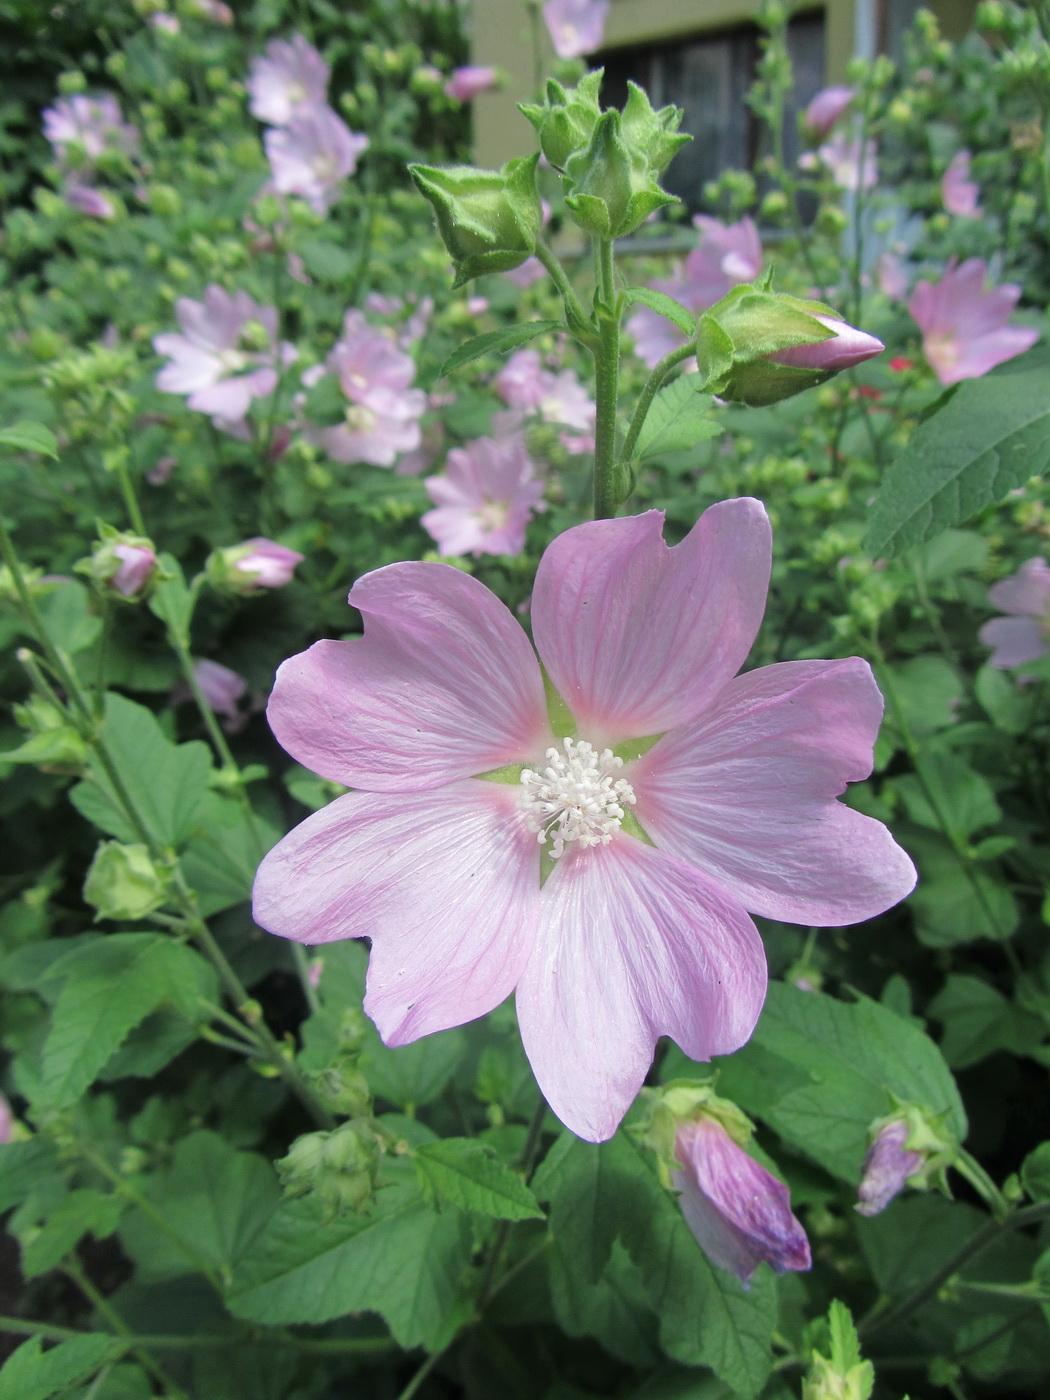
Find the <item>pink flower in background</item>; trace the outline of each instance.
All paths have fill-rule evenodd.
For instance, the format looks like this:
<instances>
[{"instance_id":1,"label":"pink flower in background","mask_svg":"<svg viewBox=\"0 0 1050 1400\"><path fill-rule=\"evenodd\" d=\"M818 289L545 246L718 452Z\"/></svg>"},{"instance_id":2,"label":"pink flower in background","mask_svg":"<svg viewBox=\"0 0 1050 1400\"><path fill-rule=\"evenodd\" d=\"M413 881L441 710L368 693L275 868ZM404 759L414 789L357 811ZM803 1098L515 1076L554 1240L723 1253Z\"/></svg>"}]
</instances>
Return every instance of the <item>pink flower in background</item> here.
<instances>
[{"instance_id":1,"label":"pink flower in background","mask_svg":"<svg viewBox=\"0 0 1050 1400\"><path fill-rule=\"evenodd\" d=\"M823 341L804 343L765 356L770 362L802 368L824 369L836 373L855 366L881 353L886 348L879 339L835 317L820 314L813 317L834 332L834 336Z\"/></svg>"},{"instance_id":2,"label":"pink flower in background","mask_svg":"<svg viewBox=\"0 0 1050 1400\"><path fill-rule=\"evenodd\" d=\"M679 1123L675 1138L675 1155L682 1168L671 1173L672 1184L680 1193L680 1205L685 1219L701 1248L715 1265L736 1275L747 1286L757 1266L764 1261L779 1273L789 1270L805 1271L811 1268L811 1252L804 1229L791 1211L789 1189L738 1145L717 1117L703 1113L694 1120Z\"/></svg>"},{"instance_id":3,"label":"pink flower in background","mask_svg":"<svg viewBox=\"0 0 1050 1400\"><path fill-rule=\"evenodd\" d=\"M561 424L587 434L593 434L596 414L596 405L573 371L568 369L555 373L544 368L538 351L526 348L514 353L493 381L498 394L510 408L525 413L538 412L545 422ZM579 451L592 449L578 447Z\"/></svg>"},{"instance_id":4,"label":"pink flower in background","mask_svg":"<svg viewBox=\"0 0 1050 1400\"><path fill-rule=\"evenodd\" d=\"M981 627L979 637L983 644L994 649L988 664L998 669L1009 669L1050 653L1050 567L1043 558L1037 556L1027 561L1012 575L995 583L989 590L989 603L1007 616L992 619Z\"/></svg>"},{"instance_id":5,"label":"pink flower in background","mask_svg":"<svg viewBox=\"0 0 1050 1400\"><path fill-rule=\"evenodd\" d=\"M602 43L610 0L547 0L543 8L544 18L552 43L559 58L570 59L594 52Z\"/></svg>"},{"instance_id":6,"label":"pink flower in background","mask_svg":"<svg viewBox=\"0 0 1050 1400\"><path fill-rule=\"evenodd\" d=\"M544 393L545 375L540 354L535 350L526 348L512 354L493 382L493 386L500 397L511 408L529 412L537 409Z\"/></svg>"},{"instance_id":7,"label":"pink flower in background","mask_svg":"<svg viewBox=\"0 0 1050 1400\"><path fill-rule=\"evenodd\" d=\"M108 580L109 586L126 598L134 597L142 592L152 577L157 565L156 554L149 546L117 542L112 547L113 554L119 562L118 567Z\"/></svg>"},{"instance_id":8,"label":"pink flower in background","mask_svg":"<svg viewBox=\"0 0 1050 1400\"><path fill-rule=\"evenodd\" d=\"M907 1149L905 1145L912 1132L910 1124L903 1118L887 1123L880 1129L867 1154L858 1191L858 1201L854 1208L861 1216L872 1217L881 1213L903 1189L908 1179L921 1169L926 1159L923 1153Z\"/></svg>"},{"instance_id":9,"label":"pink flower in background","mask_svg":"<svg viewBox=\"0 0 1050 1400\"><path fill-rule=\"evenodd\" d=\"M111 198L92 186L82 181L71 181L63 187L63 191L67 204L90 217L106 220L112 219L116 213L116 206Z\"/></svg>"},{"instance_id":10,"label":"pink flower in background","mask_svg":"<svg viewBox=\"0 0 1050 1400\"><path fill-rule=\"evenodd\" d=\"M131 153L137 145L138 136L134 127L124 122L119 104L113 95L107 93L97 97L91 97L81 94L59 99L43 113L44 136L50 141L60 162L64 162L71 146L80 146L91 163L107 150L113 149Z\"/></svg>"},{"instance_id":11,"label":"pink flower in background","mask_svg":"<svg viewBox=\"0 0 1050 1400\"><path fill-rule=\"evenodd\" d=\"M980 377L993 367L1029 349L1040 337L1035 327L1013 327L1006 324L1020 296L1020 287L1011 283L985 289L987 263L975 257L956 267L953 260L938 283L920 282L913 291L907 307L923 333L923 353L942 384L947 386L969 378Z\"/></svg>"},{"instance_id":12,"label":"pink flower in background","mask_svg":"<svg viewBox=\"0 0 1050 1400\"><path fill-rule=\"evenodd\" d=\"M883 294L894 300L903 300L907 293L909 283L907 266L903 260L892 252L885 252L880 257L877 264L876 272L879 288Z\"/></svg>"},{"instance_id":13,"label":"pink flower in background","mask_svg":"<svg viewBox=\"0 0 1050 1400\"><path fill-rule=\"evenodd\" d=\"M307 430L307 438L320 444L338 462L364 462L383 467L392 466L398 454L415 450L421 443L420 419L426 408L426 395L422 389L410 387L415 374L415 362L395 344L389 335L368 324L361 312L353 308L345 314L342 335L326 362L328 371L334 372L349 403L343 423L328 427L312 427ZM321 375L310 371L303 382L315 382Z\"/></svg>"},{"instance_id":14,"label":"pink flower in background","mask_svg":"<svg viewBox=\"0 0 1050 1400\"><path fill-rule=\"evenodd\" d=\"M876 186L878 179L876 143L873 138L867 139L862 146L858 137L850 136L840 129L835 131L830 140L819 147L817 154L828 168L835 184L843 189L857 191L862 188L866 190Z\"/></svg>"},{"instance_id":15,"label":"pink flower in background","mask_svg":"<svg viewBox=\"0 0 1050 1400\"><path fill-rule=\"evenodd\" d=\"M226 717L227 721L223 727L229 731L231 727L240 728L246 717L239 709L238 702L247 692L247 683L241 675L220 663L205 658L194 661L194 675L208 705L215 713ZM170 695L170 704L177 706L191 701L194 697L187 683L181 682L172 688Z\"/></svg>"},{"instance_id":16,"label":"pink flower in background","mask_svg":"<svg viewBox=\"0 0 1050 1400\"><path fill-rule=\"evenodd\" d=\"M770 527L761 502L744 498L714 505L674 549L663 544L661 512L581 524L553 539L540 562L530 607L536 653L514 616L478 579L438 563L395 563L358 579L349 598L365 619L363 638L321 642L280 666L268 713L274 734L291 755L321 776L356 789L308 818L263 859L254 887L255 917L263 928L312 946L354 936L372 940L365 1007L390 1046L483 1016L514 991L524 1046L547 1102L574 1133L594 1142L610 1137L644 1080L658 1036L668 1034L696 1061L732 1051L749 1037L763 1003L766 975L761 940L746 910L785 922L835 926L872 917L904 897L915 884L912 864L880 823L834 800L848 783L868 776L883 703L867 664L859 659L786 662L738 675L761 623L771 563ZM573 718L552 728L540 663ZM621 761L616 745L660 735L642 755ZM478 781L501 767L507 781Z\"/></svg>"},{"instance_id":17,"label":"pink flower in background","mask_svg":"<svg viewBox=\"0 0 1050 1400\"><path fill-rule=\"evenodd\" d=\"M962 217L979 217L982 211L979 207L980 187L969 179L971 156L969 150L962 150L953 158L942 179L941 185L942 197L945 209L951 214Z\"/></svg>"},{"instance_id":18,"label":"pink flower in background","mask_svg":"<svg viewBox=\"0 0 1050 1400\"><path fill-rule=\"evenodd\" d=\"M177 17L160 11L156 11L147 16L147 21L154 29L173 36L180 32L181 26Z\"/></svg>"},{"instance_id":19,"label":"pink flower in background","mask_svg":"<svg viewBox=\"0 0 1050 1400\"><path fill-rule=\"evenodd\" d=\"M495 68L484 66L473 66L469 65L455 69L444 85L445 96L461 102L469 102L475 97L496 87L498 82L498 75Z\"/></svg>"},{"instance_id":20,"label":"pink flower in background","mask_svg":"<svg viewBox=\"0 0 1050 1400\"><path fill-rule=\"evenodd\" d=\"M503 274L516 285L522 289L526 289L540 280L546 275L546 271L539 259L532 255L516 268L508 270Z\"/></svg>"},{"instance_id":21,"label":"pink flower in background","mask_svg":"<svg viewBox=\"0 0 1050 1400\"><path fill-rule=\"evenodd\" d=\"M207 288L202 302L180 297L175 307L181 333L163 333L152 340L155 350L172 361L158 373L156 384L164 392L187 395L187 406L207 414L227 428L241 424L252 400L272 393L278 383L277 308L259 305L243 290L231 294L214 284ZM286 364L295 358L294 346L283 344L279 356ZM261 340L266 348L257 348Z\"/></svg>"},{"instance_id":22,"label":"pink flower in background","mask_svg":"<svg viewBox=\"0 0 1050 1400\"><path fill-rule=\"evenodd\" d=\"M232 26L234 17L232 9L222 0L192 0L190 8L201 17L226 26Z\"/></svg>"},{"instance_id":23,"label":"pink flower in background","mask_svg":"<svg viewBox=\"0 0 1050 1400\"><path fill-rule=\"evenodd\" d=\"M729 226L709 216L695 216L693 221L701 235L701 242L688 256L681 276L667 280L656 280L650 284L653 289L672 297L697 315L712 306L738 284L755 280L762 268L762 248L757 228L749 217ZM626 329L634 339L636 353L651 369L668 353L685 343L685 337L671 321L645 307L639 307L628 320Z\"/></svg>"},{"instance_id":24,"label":"pink flower in background","mask_svg":"<svg viewBox=\"0 0 1050 1400\"><path fill-rule=\"evenodd\" d=\"M230 567L243 576L251 591L283 587L292 580L295 567L305 559L303 554L262 537L256 537L246 541L242 544L224 552Z\"/></svg>"},{"instance_id":25,"label":"pink flower in background","mask_svg":"<svg viewBox=\"0 0 1050 1400\"><path fill-rule=\"evenodd\" d=\"M273 186L277 193L300 196L308 202L315 213L324 214L336 198L342 181L356 170L357 158L369 147L369 137L351 131L330 107L316 106L301 111L284 127L270 129L265 133L264 143L273 178Z\"/></svg>"},{"instance_id":26,"label":"pink flower in background","mask_svg":"<svg viewBox=\"0 0 1050 1400\"><path fill-rule=\"evenodd\" d=\"M823 89L815 95L808 105L803 116L803 126L817 137L824 138L829 134L848 108L854 96L854 89L844 86L833 86Z\"/></svg>"},{"instance_id":27,"label":"pink flower in background","mask_svg":"<svg viewBox=\"0 0 1050 1400\"><path fill-rule=\"evenodd\" d=\"M268 44L263 54L253 58L246 84L250 99L250 111L258 120L283 128L312 107L325 105L330 72L329 67L318 51L300 34L295 33L290 40L274 40Z\"/></svg>"},{"instance_id":28,"label":"pink flower in background","mask_svg":"<svg viewBox=\"0 0 1050 1400\"><path fill-rule=\"evenodd\" d=\"M519 554L524 547L526 527L543 496L543 484L536 479L535 467L526 452L524 438L520 435L497 440L483 437L449 452L443 475L429 478L424 484L436 508L422 515L421 523L436 542L443 555Z\"/></svg>"},{"instance_id":29,"label":"pink flower in background","mask_svg":"<svg viewBox=\"0 0 1050 1400\"><path fill-rule=\"evenodd\" d=\"M0 1145L6 1144L11 1141L14 1124L14 1117L6 1098L0 1093Z\"/></svg>"}]
</instances>

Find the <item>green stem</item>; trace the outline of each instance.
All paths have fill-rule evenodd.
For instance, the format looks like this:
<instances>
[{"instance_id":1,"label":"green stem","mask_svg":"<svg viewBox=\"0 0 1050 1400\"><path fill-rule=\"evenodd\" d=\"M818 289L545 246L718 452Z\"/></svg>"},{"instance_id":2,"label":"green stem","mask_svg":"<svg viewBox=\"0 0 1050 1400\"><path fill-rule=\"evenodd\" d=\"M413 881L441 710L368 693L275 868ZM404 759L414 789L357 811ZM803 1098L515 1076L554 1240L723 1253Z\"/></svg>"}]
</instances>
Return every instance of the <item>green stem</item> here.
<instances>
[{"instance_id":1,"label":"green stem","mask_svg":"<svg viewBox=\"0 0 1050 1400\"><path fill-rule=\"evenodd\" d=\"M858 1330L863 1336L871 1336L902 1320L924 1304L927 1300L936 1295L944 1284L965 1265L1001 1236L1010 1231L1041 1222L1050 1216L1050 1202L1041 1202L1015 1212L1003 1221L990 1220L980 1229L938 1270L914 1290L901 1304L861 1325Z\"/></svg>"},{"instance_id":2,"label":"green stem","mask_svg":"<svg viewBox=\"0 0 1050 1400\"><path fill-rule=\"evenodd\" d=\"M115 454L116 460L115 470L130 522L134 531L140 536L148 538L147 530L135 490L128 469L124 453L119 451Z\"/></svg>"},{"instance_id":3,"label":"green stem","mask_svg":"<svg viewBox=\"0 0 1050 1400\"><path fill-rule=\"evenodd\" d=\"M969 1182L988 1205L995 1219L1001 1222L1011 1214L1011 1206L989 1174L971 1154L961 1147L954 1163L955 1169Z\"/></svg>"},{"instance_id":4,"label":"green stem","mask_svg":"<svg viewBox=\"0 0 1050 1400\"><path fill-rule=\"evenodd\" d=\"M571 329L574 321L581 326L586 325L588 319L561 263L551 249L542 239L537 239L535 255L550 275L563 299Z\"/></svg>"},{"instance_id":5,"label":"green stem","mask_svg":"<svg viewBox=\"0 0 1050 1400\"><path fill-rule=\"evenodd\" d=\"M383 1337L345 1338L301 1338L276 1328L245 1339L235 1339L227 1335L122 1334L114 1338L114 1344L129 1347L133 1345L172 1350L213 1350L226 1349L242 1340L250 1341L252 1347L291 1348L308 1354L325 1355L354 1354L369 1355L398 1349L392 1339ZM86 1334L81 1330L28 1319L0 1315L0 1332L33 1336L59 1341L81 1337Z\"/></svg>"},{"instance_id":6,"label":"green stem","mask_svg":"<svg viewBox=\"0 0 1050 1400\"><path fill-rule=\"evenodd\" d=\"M321 1003L316 990L310 979L310 960L303 946L297 942L292 942L293 958L304 996L311 1014L317 1014L321 1009Z\"/></svg>"},{"instance_id":7,"label":"green stem","mask_svg":"<svg viewBox=\"0 0 1050 1400\"><path fill-rule=\"evenodd\" d=\"M695 345L691 342L670 352L658 362L649 376L642 390L628 428L620 459L625 463L630 461L635 445L655 396L662 387L670 371L695 353Z\"/></svg>"},{"instance_id":8,"label":"green stem","mask_svg":"<svg viewBox=\"0 0 1050 1400\"><path fill-rule=\"evenodd\" d=\"M143 1366L162 1388L165 1394L175 1400L189 1400L185 1392L169 1376L146 1348L135 1343L130 1329L122 1318L86 1275L75 1256L69 1256L62 1268L89 1300L119 1338L124 1340Z\"/></svg>"},{"instance_id":9,"label":"green stem","mask_svg":"<svg viewBox=\"0 0 1050 1400\"><path fill-rule=\"evenodd\" d=\"M397 1398L397 1400L411 1400L444 1353L440 1351L430 1356L419 1368Z\"/></svg>"},{"instance_id":10,"label":"green stem","mask_svg":"<svg viewBox=\"0 0 1050 1400\"><path fill-rule=\"evenodd\" d=\"M599 339L595 353L596 407L594 481L594 519L613 518L620 503L620 476L616 450L616 421L618 386L620 324L615 292L615 279L611 239L602 238L597 246Z\"/></svg>"},{"instance_id":11,"label":"green stem","mask_svg":"<svg viewBox=\"0 0 1050 1400\"><path fill-rule=\"evenodd\" d=\"M168 639L179 660L181 670L203 720L221 767L239 773L239 768L215 714L200 685L191 654L185 640L169 628Z\"/></svg>"}]
</instances>

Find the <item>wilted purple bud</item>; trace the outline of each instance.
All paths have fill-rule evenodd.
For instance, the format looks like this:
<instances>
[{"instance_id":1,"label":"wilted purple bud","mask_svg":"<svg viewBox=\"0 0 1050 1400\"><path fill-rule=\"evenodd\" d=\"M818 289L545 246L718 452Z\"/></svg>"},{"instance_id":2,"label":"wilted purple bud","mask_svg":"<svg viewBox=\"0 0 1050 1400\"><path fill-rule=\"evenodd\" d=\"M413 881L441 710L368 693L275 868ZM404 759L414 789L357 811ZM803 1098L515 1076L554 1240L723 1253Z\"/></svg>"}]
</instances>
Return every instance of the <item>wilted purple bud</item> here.
<instances>
[{"instance_id":1,"label":"wilted purple bud","mask_svg":"<svg viewBox=\"0 0 1050 1400\"><path fill-rule=\"evenodd\" d=\"M868 1218L882 1212L903 1189L909 1177L917 1173L925 1162L924 1154L904 1147L911 1131L909 1124L903 1119L897 1119L886 1124L879 1130L866 1157L855 1210Z\"/></svg>"},{"instance_id":2,"label":"wilted purple bud","mask_svg":"<svg viewBox=\"0 0 1050 1400\"><path fill-rule=\"evenodd\" d=\"M833 336L826 340L795 345L765 357L775 363L805 369L823 370L834 373L853 367L881 353L885 348L884 344L875 336L853 327L844 321L830 316L817 314L813 317L833 332Z\"/></svg>"},{"instance_id":3,"label":"wilted purple bud","mask_svg":"<svg viewBox=\"0 0 1050 1400\"><path fill-rule=\"evenodd\" d=\"M703 1112L693 1120L678 1123L673 1151L681 1169L670 1173L673 1186L681 1193L680 1202L685 1220L705 1253L716 1265L736 1275L746 1286L758 1265L765 1260L776 1272L811 1268L810 1247L803 1228L791 1212L789 1190L739 1146L717 1118Z\"/></svg>"}]
</instances>

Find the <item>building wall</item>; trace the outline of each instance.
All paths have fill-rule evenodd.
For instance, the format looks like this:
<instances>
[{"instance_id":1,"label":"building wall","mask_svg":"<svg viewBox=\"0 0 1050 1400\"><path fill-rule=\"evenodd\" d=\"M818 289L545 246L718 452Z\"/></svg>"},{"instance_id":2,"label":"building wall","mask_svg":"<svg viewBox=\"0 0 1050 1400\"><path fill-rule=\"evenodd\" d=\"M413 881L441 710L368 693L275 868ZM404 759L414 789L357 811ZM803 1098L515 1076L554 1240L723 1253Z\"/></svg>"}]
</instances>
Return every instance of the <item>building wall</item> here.
<instances>
[{"instance_id":1,"label":"building wall","mask_svg":"<svg viewBox=\"0 0 1050 1400\"><path fill-rule=\"evenodd\" d=\"M474 158L479 165L491 168L513 156L527 154L535 149L534 132L516 108L516 101L531 99L536 85L532 30L525 0L473 0L474 37L472 63L496 65L508 75L503 92L482 95L474 104ZM759 8L758 0L611 0L604 47L612 49L638 44L666 41L753 20ZM851 54L865 47L865 35L874 33L873 8L880 0L824 0L826 73L828 83L842 81ZM960 39L968 30L976 0L934 0L928 5L937 15L947 38ZM550 72L557 61L542 22L538 26L542 72Z\"/></svg>"}]
</instances>

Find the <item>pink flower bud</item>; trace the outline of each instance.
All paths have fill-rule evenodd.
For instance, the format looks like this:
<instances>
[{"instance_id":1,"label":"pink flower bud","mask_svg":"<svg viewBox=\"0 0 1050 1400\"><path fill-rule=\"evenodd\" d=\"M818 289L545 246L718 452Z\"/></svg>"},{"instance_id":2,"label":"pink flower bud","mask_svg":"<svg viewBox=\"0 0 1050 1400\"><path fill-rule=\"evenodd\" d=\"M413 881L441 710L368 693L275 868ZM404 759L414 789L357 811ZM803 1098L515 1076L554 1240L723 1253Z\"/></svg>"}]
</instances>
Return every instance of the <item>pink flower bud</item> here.
<instances>
[{"instance_id":1,"label":"pink flower bud","mask_svg":"<svg viewBox=\"0 0 1050 1400\"><path fill-rule=\"evenodd\" d=\"M899 1119L885 1124L879 1131L867 1154L855 1209L859 1214L868 1217L881 1213L903 1189L909 1177L919 1171L926 1159L923 1153L906 1149L905 1144L911 1133L911 1127L907 1121Z\"/></svg>"},{"instance_id":2,"label":"pink flower bud","mask_svg":"<svg viewBox=\"0 0 1050 1400\"><path fill-rule=\"evenodd\" d=\"M454 100L468 102L478 95L491 90L497 85L498 77L495 68L484 66L464 66L454 70L444 86L445 95Z\"/></svg>"},{"instance_id":3,"label":"pink flower bud","mask_svg":"<svg viewBox=\"0 0 1050 1400\"><path fill-rule=\"evenodd\" d=\"M685 1219L701 1247L715 1265L736 1275L746 1286L759 1263L766 1261L778 1272L811 1268L810 1248L804 1230L791 1211L788 1189L738 1145L718 1119L704 1112L694 1120L678 1123L675 1139L675 1156L682 1169L671 1173L672 1184L681 1193L680 1202Z\"/></svg>"},{"instance_id":4,"label":"pink flower bud","mask_svg":"<svg viewBox=\"0 0 1050 1400\"><path fill-rule=\"evenodd\" d=\"M853 367L881 353L886 347L878 338L850 326L845 322L826 315L816 315L814 318L833 331L835 336L826 340L801 344L779 351L766 357L773 362L798 368L824 370L833 373Z\"/></svg>"},{"instance_id":5,"label":"pink flower bud","mask_svg":"<svg viewBox=\"0 0 1050 1400\"><path fill-rule=\"evenodd\" d=\"M239 714L237 703L247 690L247 684L244 678L226 666L208 659L199 659L194 666L195 677L208 704L215 712L236 720Z\"/></svg>"},{"instance_id":6,"label":"pink flower bud","mask_svg":"<svg viewBox=\"0 0 1050 1400\"><path fill-rule=\"evenodd\" d=\"M854 96L853 88L844 86L832 86L819 91L810 102L804 113L803 122L806 128L814 134L822 138L828 135L847 109Z\"/></svg>"},{"instance_id":7,"label":"pink flower bud","mask_svg":"<svg viewBox=\"0 0 1050 1400\"><path fill-rule=\"evenodd\" d=\"M124 597L131 598L141 593L150 580L156 568L157 560L153 549L147 546L124 543L117 543L112 546L112 553L120 562L116 570L108 579L109 585Z\"/></svg>"},{"instance_id":8,"label":"pink flower bud","mask_svg":"<svg viewBox=\"0 0 1050 1400\"><path fill-rule=\"evenodd\" d=\"M238 574L243 575L248 588L252 591L259 589L282 587L291 581L295 567L305 558L303 554L264 538L256 536L234 550L226 552L231 567Z\"/></svg>"}]
</instances>

